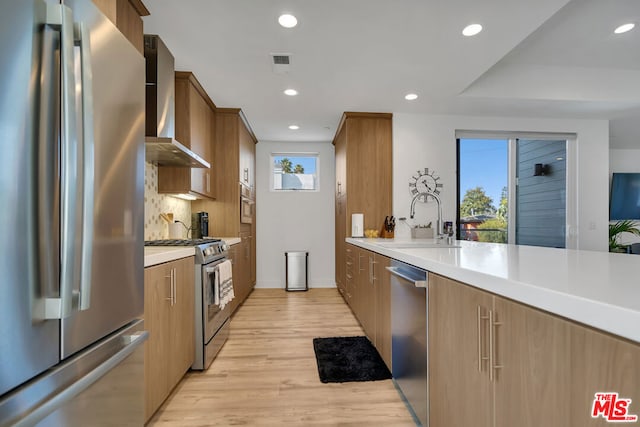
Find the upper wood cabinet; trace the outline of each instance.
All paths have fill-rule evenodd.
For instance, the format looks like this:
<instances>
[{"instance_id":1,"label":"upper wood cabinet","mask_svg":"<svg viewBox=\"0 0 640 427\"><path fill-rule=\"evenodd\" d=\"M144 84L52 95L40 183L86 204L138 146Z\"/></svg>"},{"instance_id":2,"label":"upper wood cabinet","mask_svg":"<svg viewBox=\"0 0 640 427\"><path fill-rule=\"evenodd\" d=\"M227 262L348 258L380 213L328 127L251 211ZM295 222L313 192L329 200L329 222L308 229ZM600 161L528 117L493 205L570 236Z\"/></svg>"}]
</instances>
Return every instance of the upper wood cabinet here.
<instances>
[{"instance_id":1,"label":"upper wood cabinet","mask_svg":"<svg viewBox=\"0 0 640 427\"><path fill-rule=\"evenodd\" d=\"M343 116L334 139L336 170L335 205L335 245L336 267L336 282L339 289L344 288L346 280L344 266L345 258L345 238L351 236L351 214L356 213L364 213L364 229L381 229L386 215L392 215L392 113L356 113L346 112Z\"/></svg>"},{"instance_id":2,"label":"upper wood cabinet","mask_svg":"<svg viewBox=\"0 0 640 427\"><path fill-rule=\"evenodd\" d=\"M215 108L215 139L214 150L216 182L216 201L204 200L193 201L191 205L192 211L204 211L210 214L209 233L213 236L242 237L241 243L233 247L235 252L233 273L236 298L231 304L234 311L250 293L256 283L256 225L255 216L257 203L253 199L252 223L241 223L241 186L251 189L250 193L254 196L255 180L255 145L257 141L241 110L234 108Z\"/></svg>"},{"instance_id":3,"label":"upper wood cabinet","mask_svg":"<svg viewBox=\"0 0 640 427\"><path fill-rule=\"evenodd\" d=\"M141 0L93 0L93 2L116 26L123 34L136 48L142 54L144 54L143 29L143 25L142 16L148 16L150 13Z\"/></svg>"},{"instance_id":4,"label":"upper wood cabinet","mask_svg":"<svg viewBox=\"0 0 640 427\"><path fill-rule=\"evenodd\" d=\"M175 72L175 111L176 139L211 164L211 168L191 168L160 166L158 170L158 193L182 193L192 194L197 197L215 199L216 194L215 175L219 169L214 153L215 117L214 112L215 106L193 74L189 72Z\"/></svg>"}]
</instances>

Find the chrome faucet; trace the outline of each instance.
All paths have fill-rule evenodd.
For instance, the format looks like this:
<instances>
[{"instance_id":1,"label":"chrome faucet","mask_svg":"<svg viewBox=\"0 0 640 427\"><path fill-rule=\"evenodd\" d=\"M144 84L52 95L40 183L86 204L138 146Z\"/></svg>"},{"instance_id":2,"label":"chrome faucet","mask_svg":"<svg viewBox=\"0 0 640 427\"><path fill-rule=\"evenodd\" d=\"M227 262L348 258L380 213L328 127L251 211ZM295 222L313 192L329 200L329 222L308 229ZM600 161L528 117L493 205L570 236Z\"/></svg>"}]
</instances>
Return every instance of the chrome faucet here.
<instances>
[{"instance_id":1,"label":"chrome faucet","mask_svg":"<svg viewBox=\"0 0 640 427\"><path fill-rule=\"evenodd\" d=\"M415 204L417 200L420 196L425 195L425 202L427 197L432 197L436 201L437 205L437 212L438 216L436 224L436 238L441 239L444 237L442 215L442 211L441 202L440 198L436 195L432 193L419 193L413 197L411 204L410 211L410 218L413 219L415 215Z\"/></svg>"}]
</instances>

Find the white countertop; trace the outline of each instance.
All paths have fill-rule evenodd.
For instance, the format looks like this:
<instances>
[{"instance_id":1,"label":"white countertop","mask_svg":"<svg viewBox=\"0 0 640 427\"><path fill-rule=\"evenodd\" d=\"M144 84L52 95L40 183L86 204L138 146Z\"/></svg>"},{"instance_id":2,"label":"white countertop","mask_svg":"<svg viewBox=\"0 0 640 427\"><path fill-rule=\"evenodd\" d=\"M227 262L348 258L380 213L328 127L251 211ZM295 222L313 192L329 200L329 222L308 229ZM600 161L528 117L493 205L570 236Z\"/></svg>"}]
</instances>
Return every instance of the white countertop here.
<instances>
[{"instance_id":1,"label":"white countertop","mask_svg":"<svg viewBox=\"0 0 640 427\"><path fill-rule=\"evenodd\" d=\"M194 247L184 247L152 246L144 246L144 268L159 264L195 255L195 251Z\"/></svg>"},{"instance_id":2,"label":"white countertop","mask_svg":"<svg viewBox=\"0 0 640 427\"><path fill-rule=\"evenodd\" d=\"M241 243L241 238L239 237L218 237L222 240L229 246Z\"/></svg>"},{"instance_id":3,"label":"white countertop","mask_svg":"<svg viewBox=\"0 0 640 427\"><path fill-rule=\"evenodd\" d=\"M176 260L182 258L195 255L195 251L194 247L159 246L145 246L144 251L144 268L159 264ZM229 246L240 243L241 239L238 237L222 237L221 239Z\"/></svg>"},{"instance_id":4,"label":"white countertop","mask_svg":"<svg viewBox=\"0 0 640 427\"><path fill-rule=\"evenodd\" d=\"M640 256L591 251L585 251L462 241L454 242L460 248L384 248L383 244L406 242L408 240L347 238L347 242L355 245L508 298L640 343Z\"/></svg>"}]
</instances>

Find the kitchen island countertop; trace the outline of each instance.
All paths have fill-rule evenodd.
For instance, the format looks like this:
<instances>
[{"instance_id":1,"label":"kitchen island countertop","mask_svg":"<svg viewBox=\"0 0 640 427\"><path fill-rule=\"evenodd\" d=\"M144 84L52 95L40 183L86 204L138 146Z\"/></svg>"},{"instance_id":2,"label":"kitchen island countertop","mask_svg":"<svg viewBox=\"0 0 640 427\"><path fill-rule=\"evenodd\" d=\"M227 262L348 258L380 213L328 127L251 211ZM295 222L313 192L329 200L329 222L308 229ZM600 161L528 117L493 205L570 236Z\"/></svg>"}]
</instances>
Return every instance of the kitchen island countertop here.
<instances>
[{"instance_id":1,"label":"kitchen island countertop","mask_svg":"<svg viewBox=\"0 0 640 427\"><path fill-rule=\"evenodd\" d=\"M493 293L607 332L640 343L640 256L602 252L462 241L454 241L457 248L445 247L400 247L406 242L409 246L421 241L411 240L347 238L346 242L407 263ZM433 240L420 240L427 243Z\"/></svg>"}]
</instances>

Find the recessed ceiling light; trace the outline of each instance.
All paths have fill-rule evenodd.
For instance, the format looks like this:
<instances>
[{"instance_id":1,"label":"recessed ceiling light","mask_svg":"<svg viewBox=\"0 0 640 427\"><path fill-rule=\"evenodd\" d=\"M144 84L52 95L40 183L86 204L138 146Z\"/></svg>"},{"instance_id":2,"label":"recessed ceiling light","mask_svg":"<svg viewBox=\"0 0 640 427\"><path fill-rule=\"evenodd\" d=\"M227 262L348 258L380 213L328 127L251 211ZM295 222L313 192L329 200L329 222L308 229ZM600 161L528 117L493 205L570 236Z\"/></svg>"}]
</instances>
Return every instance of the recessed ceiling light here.
<instances>
[{"instance_id":1,"label":"recessed ceiling light","mask_svg":"<svg viewBox=\"0 0 640 427\"><path fill-rule=\"evenodd\" d=\"M621 34L627 32L631 30L635 27L635 24L633 23L626 23L628 24L624 24L616 28L614 31L615 34Z\"/></svg>"},{"instance_id":2,"label":"recessed ceiling light","mask_svg":"<svg viewBox=\"0 0 640 427\"><path fill-rule=\"evenodd\" d=\"M405 94L405 99L408 100L414 100L418 98L418 95L414 93L410 93L406 95Z\"/></svg>"},{"instance_id":3,"label":"recessed ceiling light","mask_svg":"<svg viewBox=\"0 0 640 427\"><path fill-rule=\"evenodd\" d=\"M285 91L284 89L284 94L285 94L289 96L296 96L298 93L298 91L294 89L286 89Z\"/></svg>"},{"instance_id":4,"label":"recessed ceiling light","mask_svg":"<svg viewBox=\"0 0 640 427\"><path fill-rule=\"evenodd\" d=\"M299 126L297 125L290 125L288 128L292 130L298 130L299 128Z\"/></svg>"},{"instance_id":5,"label":"recessed ceiling light","mask_svg":"<svg viewBox=\"0 0 640 427\"><path fill-rule=\"evenodd\" d=\"M296 26L297 24L297 18L294 16L290 14L282 14L278 19L279 24L284 27L287 28L292 28Z\"/></svg>"},{"instance_id":6,"label":"recessed ceiling light","mask_svg":"<svg viewBox=\"0 0 640 427\"><path fill-rule=\"evenodd\" d=\"M465 36L472 36L476 35L481 32L483 28L482 25L478 24L471 24L469 25L463 29L462 34Z\"/></svg>"}]
</instances>

